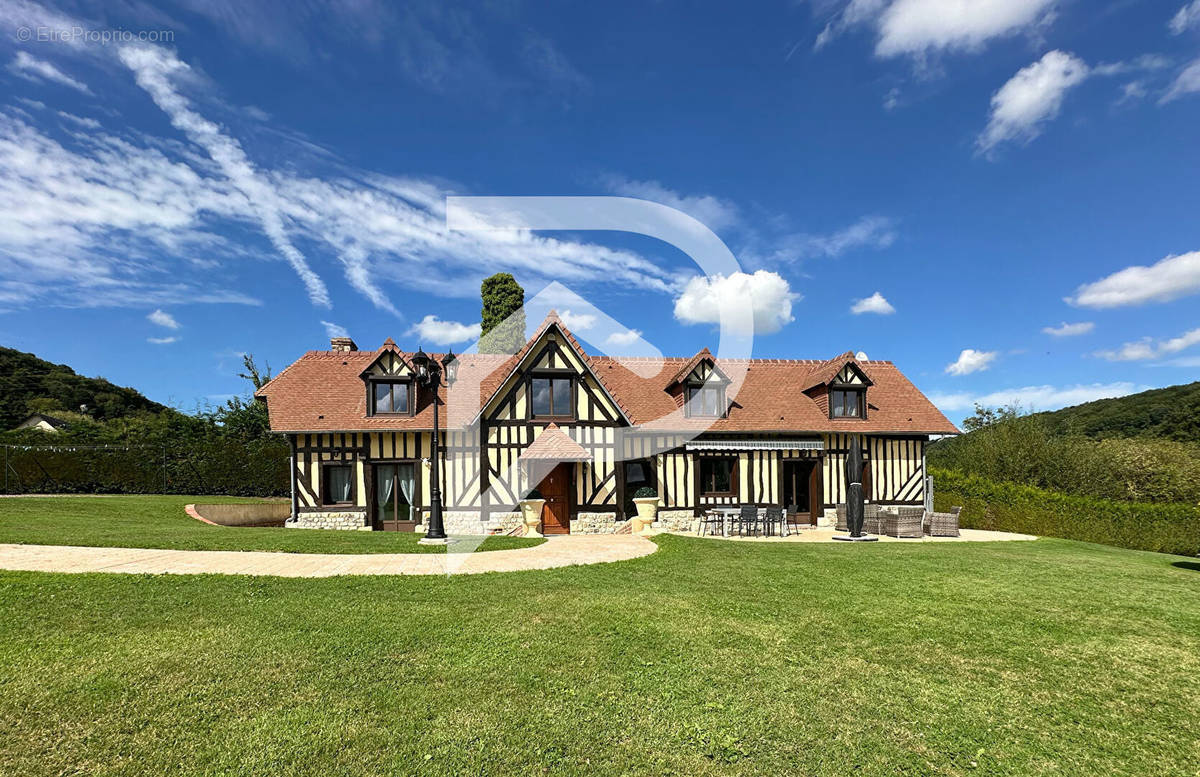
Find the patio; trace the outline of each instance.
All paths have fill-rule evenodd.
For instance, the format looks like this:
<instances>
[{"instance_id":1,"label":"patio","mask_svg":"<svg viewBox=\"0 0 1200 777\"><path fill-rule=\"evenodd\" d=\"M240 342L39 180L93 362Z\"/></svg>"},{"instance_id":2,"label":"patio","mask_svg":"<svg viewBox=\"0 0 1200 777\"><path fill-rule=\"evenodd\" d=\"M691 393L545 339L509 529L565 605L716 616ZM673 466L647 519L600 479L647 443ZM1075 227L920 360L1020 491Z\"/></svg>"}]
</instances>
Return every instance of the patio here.
<instances>
[{"instance_id":1,"label":"patio","mask_svg":"<svg viewBox=\"0 0 1200 777\"><path fill-rule=\"evenodd\" d=\"M699 535L694 532L666 532L682 536L738 542L779 543L823 543L840 544L833 539L835 535L845 535L846 531L828 527L819 527L792 532L787 536L741 536ZM937 537L931 536L898 538L885 535L877 535L880 542L920 543L925 542L983 542L1006 541L1026 541L1039 539L1035 535L983 530L961 529L959 537Z\"/></svg>"}]
</instances>

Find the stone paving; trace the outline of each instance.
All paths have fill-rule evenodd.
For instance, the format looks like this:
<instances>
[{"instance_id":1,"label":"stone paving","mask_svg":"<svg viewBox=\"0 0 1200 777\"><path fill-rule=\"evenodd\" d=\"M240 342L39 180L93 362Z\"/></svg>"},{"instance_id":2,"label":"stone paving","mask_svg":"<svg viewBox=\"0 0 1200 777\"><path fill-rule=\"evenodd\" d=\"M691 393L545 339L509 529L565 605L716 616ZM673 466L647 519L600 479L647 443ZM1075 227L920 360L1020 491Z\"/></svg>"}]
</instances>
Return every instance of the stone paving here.
<instances>
[{"instance_id":1,"label":"stone paving","mask_svg":"<svg viewBox=\"0 0 1200 777\"><path fill-rule=\"evenodd\" d=\"M250 551L208 551L0 544L0 569L73 573L188 574L265 575L289 577L325 577L341 575L434 575L535 570L629 560L654 553L658 546L643 537L611 534L551 537L543 544L530 548L472 553L376 554L316 554Z\"/></svg>"}]
</instances>

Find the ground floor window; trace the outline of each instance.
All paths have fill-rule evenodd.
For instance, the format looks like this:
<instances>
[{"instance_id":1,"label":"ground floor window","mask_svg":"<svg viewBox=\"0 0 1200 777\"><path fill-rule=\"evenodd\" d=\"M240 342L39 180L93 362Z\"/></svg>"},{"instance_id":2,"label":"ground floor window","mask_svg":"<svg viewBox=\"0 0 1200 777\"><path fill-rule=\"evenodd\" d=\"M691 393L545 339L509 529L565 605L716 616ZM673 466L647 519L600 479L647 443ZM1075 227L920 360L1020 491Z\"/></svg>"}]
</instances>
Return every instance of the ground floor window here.
<instances>
[{"instance_id":1,"label":"ground floor window","mask_svg":"<svg viewBox=\"0 0 1200 777\"><path fill-rule=\"evenodd\" d=\"M734 494L736 482L736 458L710 458L706 457L700 459L699 465L700 471L700 490L703 496L730 496Z\"/></svg>"},{"instance_id":2,"label":"ground floor window","mask_svg":"<svg viewBox=\"0 0 1200 777\"><path fill-rule=\"evenodd\" d=\"M354 502L353 487L353 467L348 464L326 464L322 466L323 486L323 504L348 504Z\"/></svg>"}]
</instances>

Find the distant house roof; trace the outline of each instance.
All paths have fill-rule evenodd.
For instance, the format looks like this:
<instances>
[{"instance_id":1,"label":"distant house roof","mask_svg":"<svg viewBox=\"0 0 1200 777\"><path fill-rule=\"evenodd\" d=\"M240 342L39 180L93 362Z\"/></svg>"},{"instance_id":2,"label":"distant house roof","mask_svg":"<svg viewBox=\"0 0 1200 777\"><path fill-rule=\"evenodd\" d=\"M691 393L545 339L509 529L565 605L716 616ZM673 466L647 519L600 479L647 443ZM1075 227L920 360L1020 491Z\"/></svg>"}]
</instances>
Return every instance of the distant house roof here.
<instances>
[{"instance_id":1,"label":"distant house roof","mask_svg":"<svg viewBox=\"0 0 1200 777\"><path fill-rule=\"evenodd\" d=\"M40 413L36 413L31 415L15 428L17 429L41 427L41 428L50 427L50 430L56 431L65 428L70 424L66 421L52 416Z\"/></svg>"},{"instance_id":2,"label":"distant house roof","mask_svg":"<svg viewBox=\"0 0 1200 777\"><path fill-rule=\"evenodd\" d=\"M517 355L461 354L460 373L482 374L477 397L469 397L457 388L451 392L450 405L473 404L476 411L499 391L537 339L551 326L557 327L583 359L602 388L614 399L630 424L643 425L677 412L679 399L669 390L707 358L725 374L745 374L726 417L706 422L708 431L717 433L824 432L854 432L872 434L958 434L958 429L890 361L861 361L851 351L831 359L761 359L721 360L705 350L690 357L613 357L589 355L552 312ZM362 374L382 351L310 351L279 374L255 394L267 401L272 430L281 432L428 430L432 428L432 405L425 391L413 416L368 415ZM830 418L827 409L804 390L832 381L849 362L867 379L869 411L866 419ZM387 342L384 347L407 359L413 355ZM444 385L437 392L443 404L447 399ZM442 412L441 425L448 426L448 413ZM439 360L443 354L429 354Z\"/></svg>"}]
</instances>

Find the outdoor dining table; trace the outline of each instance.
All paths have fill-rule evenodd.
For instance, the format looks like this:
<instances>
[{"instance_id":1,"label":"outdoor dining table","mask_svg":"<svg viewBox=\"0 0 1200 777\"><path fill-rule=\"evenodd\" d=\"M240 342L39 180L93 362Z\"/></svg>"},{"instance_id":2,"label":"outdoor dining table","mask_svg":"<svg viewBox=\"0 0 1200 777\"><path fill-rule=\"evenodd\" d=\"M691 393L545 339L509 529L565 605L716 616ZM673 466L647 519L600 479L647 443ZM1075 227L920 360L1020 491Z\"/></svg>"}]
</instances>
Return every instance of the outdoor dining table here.
<instances>
[{"instance_id":1,"label":"outdoor dining table","mask_svg":"<svg viewBox=\"0 0 1200 777\"><path fill-rule=\"evenodd\" d=\"M709 512L720 515L722 519L722 536L726 537L730 536L730 525L732 520L740 515L740 507L718 507L710 508ZM786 514L784 514L779 522L779 529L778 536L787 536L787 525ZM759 507L758 512L760 517L764 516L765 508Z\"/></svg>"}]
</instances>

